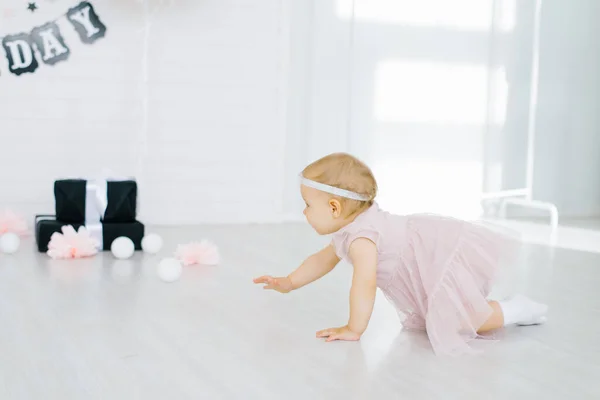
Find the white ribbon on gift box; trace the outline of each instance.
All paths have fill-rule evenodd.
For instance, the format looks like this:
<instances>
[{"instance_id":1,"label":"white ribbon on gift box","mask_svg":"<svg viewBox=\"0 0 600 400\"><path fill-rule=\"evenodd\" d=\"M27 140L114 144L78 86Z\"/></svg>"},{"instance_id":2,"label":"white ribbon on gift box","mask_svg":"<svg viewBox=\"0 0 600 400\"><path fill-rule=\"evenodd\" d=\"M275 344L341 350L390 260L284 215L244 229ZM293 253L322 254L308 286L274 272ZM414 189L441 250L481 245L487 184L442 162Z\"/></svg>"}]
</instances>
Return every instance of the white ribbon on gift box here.
<instances>
[{"instance_id":1,"label":"white ribbon on gift box","mask_svg":"<svg viewBox=\"0 0 600 400\"><path fill-rule=\"evenodd\" d=\"M86 222L85 227L86 229L90 235L92 237L97 240L97 244L96 248L100 251L104 250L103 239L103 227L101 223L95 223L87 224Z\"/></svg>"},{"instance_id":2,"label":"white ribbon on gift box","mask_svg":"<svg viewBox=\"0 0 600 400\"><path fill-rule=\"evenodd\" d=\"M87 180L86 185L85 214L85 223L100 223L104 216L108 204L107 193L107 181L93 180Z\"/></svg>"},{"instance_id":3,"label":"white ribbon on gift box","mask_svg":"<svg viewBox=\"0 0 600 400\"><path fill-rule=\"evenodd\" d=\"M93 179L86 180L86 190L85 219L84 224L87 230L93 238L97 239L99 244L98 250L103 250L103 232L102 221L108 205L108 181L123 181L133 179L132 177L114 176L109 169L103 169L102 173Z\"/></svg>"}]
</instances>

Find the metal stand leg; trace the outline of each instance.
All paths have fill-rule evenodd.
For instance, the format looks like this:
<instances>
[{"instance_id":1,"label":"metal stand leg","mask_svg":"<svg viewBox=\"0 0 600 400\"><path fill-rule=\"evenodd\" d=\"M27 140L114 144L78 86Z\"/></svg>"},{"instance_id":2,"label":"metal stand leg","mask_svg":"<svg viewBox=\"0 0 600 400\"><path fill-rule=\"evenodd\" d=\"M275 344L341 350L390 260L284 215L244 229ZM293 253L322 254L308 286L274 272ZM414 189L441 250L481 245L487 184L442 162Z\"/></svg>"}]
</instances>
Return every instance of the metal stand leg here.
<instances>
[{"instance_id":1,"label":"metal stand leg","mask_svg":"<svg viewBox=\"0 0 600 400\"><path fill-rule=\"evenodd\" d=\"M501 200L499 208L498 216L506 220L506 209L509 204L549 211L551 230L550 237L550 243L555 245L557 241L558 221L559 216L557 207L553 203L539 201L515 198L505 198Z\"/></svg>"},{"instance_id":2,"label":"metal stand leg","mask_svg":"<svg viewBox=\"0 0 600 400\"><path fill-rule=\"evenodd\" d=\"M506 209L509 204L526 207L548 211L550 218L550 223L553 230L556 230L558 227L558 210L556 206L552 203L533 200L529 200L516 198L505 198L501 200L499 211L499 216L504 219L506 219Z\"/></svg>"}]
</instances>

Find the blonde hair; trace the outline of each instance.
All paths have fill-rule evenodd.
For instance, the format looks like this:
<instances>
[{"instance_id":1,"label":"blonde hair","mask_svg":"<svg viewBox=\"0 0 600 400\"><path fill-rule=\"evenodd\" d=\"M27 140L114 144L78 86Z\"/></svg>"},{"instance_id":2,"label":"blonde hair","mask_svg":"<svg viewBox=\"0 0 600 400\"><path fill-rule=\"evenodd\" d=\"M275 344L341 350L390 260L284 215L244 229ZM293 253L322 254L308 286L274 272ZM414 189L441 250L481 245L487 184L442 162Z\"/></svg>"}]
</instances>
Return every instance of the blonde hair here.
<instances>
[{"instance_id":1,"label":"blonde hair","mask_svg":"<svg viewBox=\"0 0 600 400\"><path fill-rule=\"evenodd\" d=\"M372 205L377 194L378 188L376 180L371 170L367 165L357 158L347 153L333 153L317 160L307 166L302 172L302 176L306 178L314 181L368 196L369 200L365 201L355 200L331 195L338 200L349 215L362 211L368 208Z\"/></svg>"}]
</instances>

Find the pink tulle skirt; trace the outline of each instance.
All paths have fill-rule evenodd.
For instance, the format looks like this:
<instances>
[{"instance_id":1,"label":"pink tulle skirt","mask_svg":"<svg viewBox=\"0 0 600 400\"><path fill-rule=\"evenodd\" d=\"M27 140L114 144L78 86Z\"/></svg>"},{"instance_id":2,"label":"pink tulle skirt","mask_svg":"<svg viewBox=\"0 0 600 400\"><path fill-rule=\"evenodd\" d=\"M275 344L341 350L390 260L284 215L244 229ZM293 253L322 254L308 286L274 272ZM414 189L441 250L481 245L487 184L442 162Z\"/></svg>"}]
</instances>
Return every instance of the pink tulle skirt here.
<instances>
[{"instance_id":1,"label":"pink tulle skirt","mask_svg":"<svg viewBox=\"0 0 600 400\"><path fill-rule=\"evenodd\" d=\"M504 232L500 232L482 224L429 215L408 216L406 228L406 242L401 253L401 263L395 267L392 278L382 290L391 302L408 317L402 322L406 329L426 331L435 354L457 355L474 352L468 342L479 337L477 330L489 319L493 311L487 299L496 276L506 263L513 262L518 251L519 241L517 237Z\"/></svg>"}]
</instances>

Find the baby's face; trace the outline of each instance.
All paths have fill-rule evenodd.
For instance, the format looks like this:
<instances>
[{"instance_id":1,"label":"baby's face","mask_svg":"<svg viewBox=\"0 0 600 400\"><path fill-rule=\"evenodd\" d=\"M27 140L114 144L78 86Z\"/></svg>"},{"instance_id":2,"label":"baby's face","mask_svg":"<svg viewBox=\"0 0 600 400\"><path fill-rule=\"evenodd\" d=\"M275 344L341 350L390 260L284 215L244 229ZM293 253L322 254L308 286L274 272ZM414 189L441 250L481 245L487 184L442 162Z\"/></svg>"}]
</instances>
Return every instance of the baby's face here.
<instances>
[{"instance_id":1,"label":"baby's face","mask_svg":"<svg viewBox=\"0 0 600 400\"><path fill-rule=\"evenodd\" d=\"M319 235L325 235L333 233L340 229L342 225L341 211L339 202L331 197L331 195L303 185L301 185L301 193L306 205L304 210L304 214L308 222L315 230Z\"/></svg>"}]
</instances>

